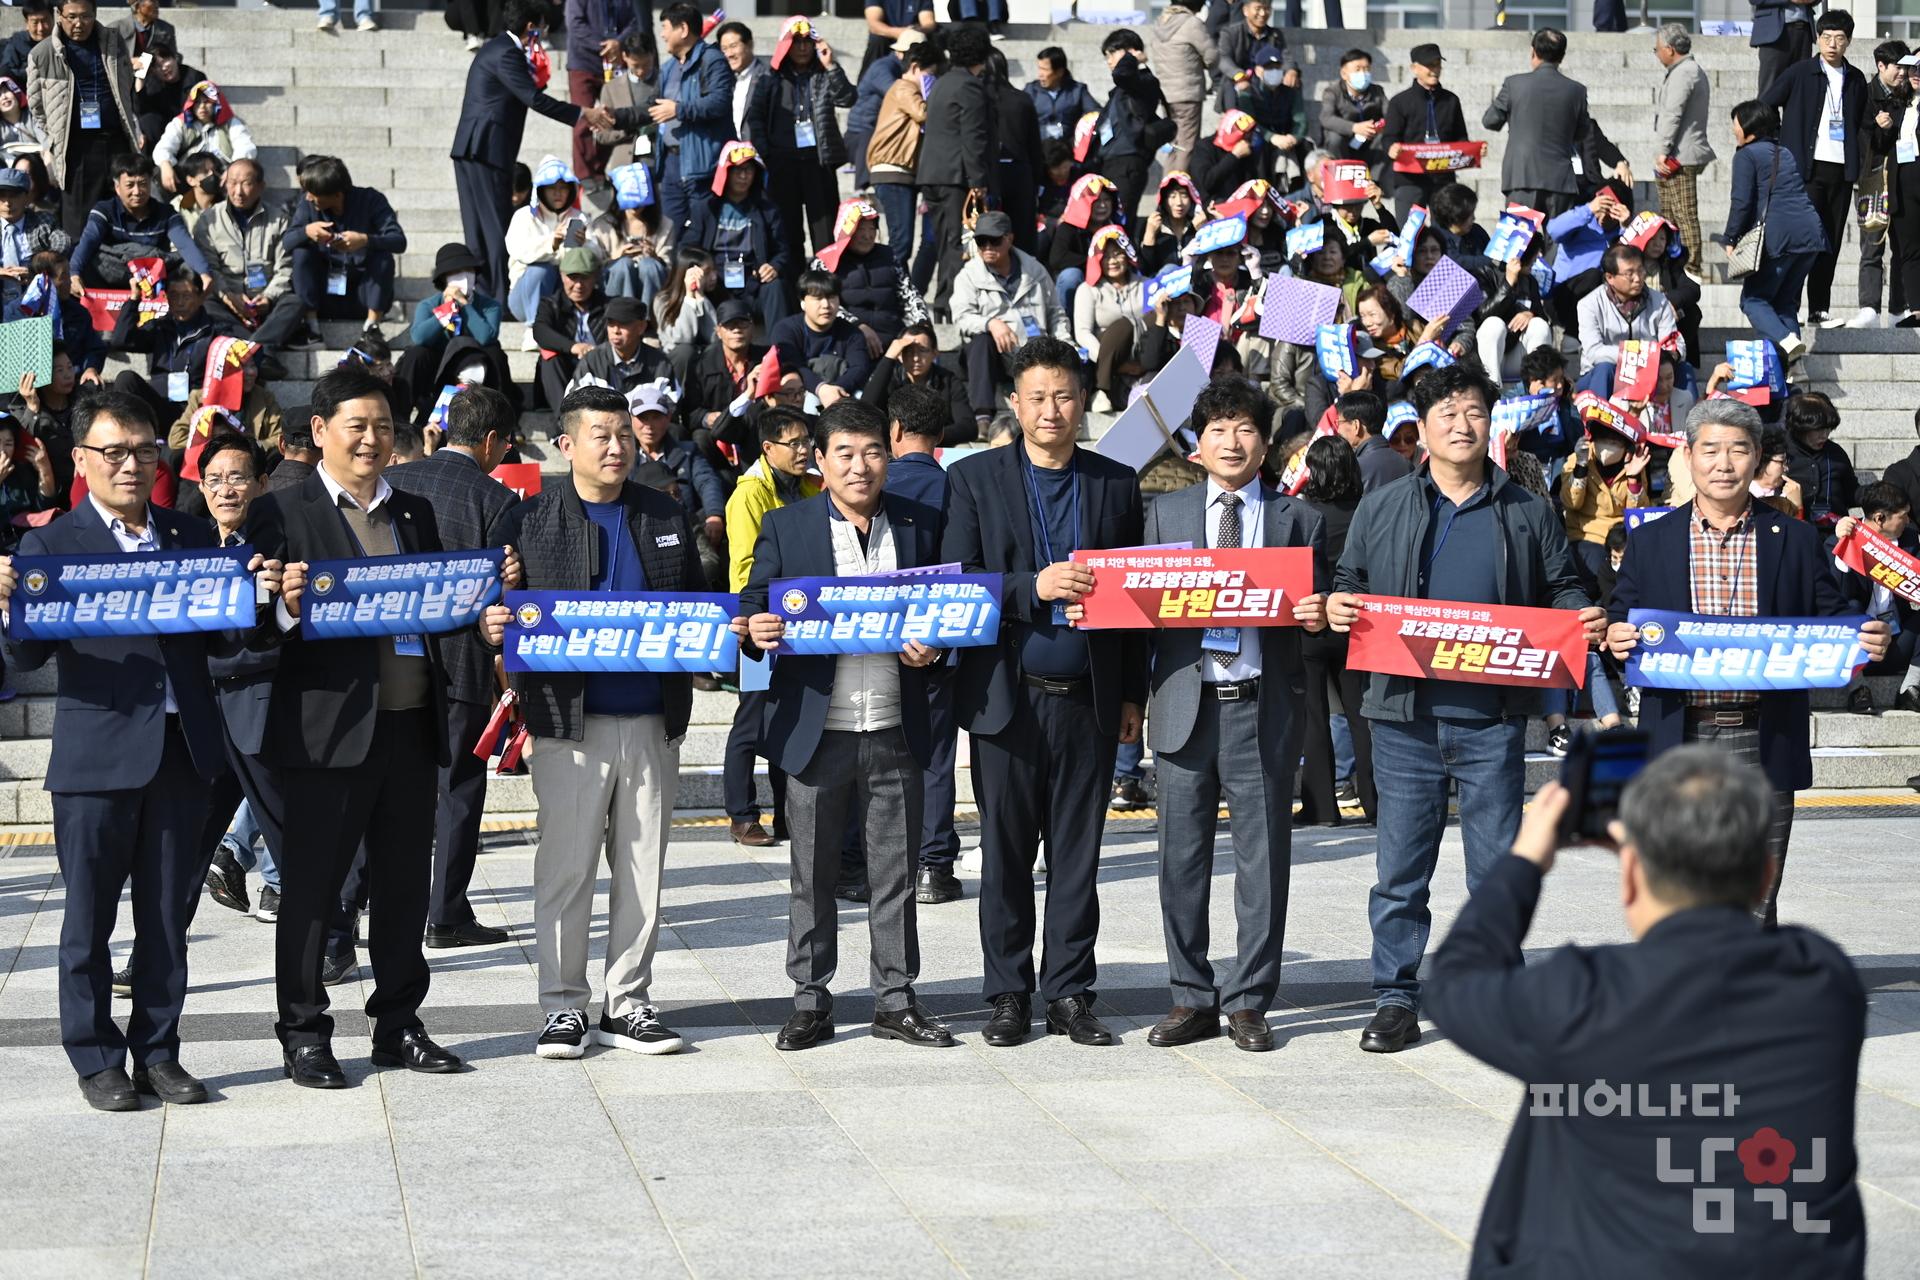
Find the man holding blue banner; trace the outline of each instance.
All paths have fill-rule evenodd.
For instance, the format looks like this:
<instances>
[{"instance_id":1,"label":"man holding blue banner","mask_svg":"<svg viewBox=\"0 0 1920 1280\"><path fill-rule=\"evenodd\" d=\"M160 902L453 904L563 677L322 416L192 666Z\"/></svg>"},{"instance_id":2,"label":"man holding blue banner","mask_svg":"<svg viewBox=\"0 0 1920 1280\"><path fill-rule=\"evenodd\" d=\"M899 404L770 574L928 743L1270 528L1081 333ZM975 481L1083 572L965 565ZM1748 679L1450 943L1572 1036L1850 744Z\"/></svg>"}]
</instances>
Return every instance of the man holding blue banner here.
<instances>
[{"instance_id":1,"label":"man holding blue banner","mask_svg":"<svg viewBox=\"0 0 1920 1280\"><path fill-rule=\"evenodd\" d=\"M199 839L208 785L227 768L208 657L223 645L208 632L160 624L168 584L158 579L134 592L128 578L116 578L109 593L68 585L68 565L0 557L0 607L7 611L13 664L28 671L58 659L58 699L46 787L53 795L56 849L67 894L58 955L61 1038L89 1106L106 1111L137 1110L136 1090L179 1104L205 1102L206 1088L180 1065L179 1019L187 985L187 929L212 856ZM21 557L111 558L216 547L210 526L148 504L161 458L153 422L143 402L122 393L105 392L80 402L73 415L75 464L86 480L89 498L43 529L25 533ZM112 1021L109 947L120 896L131 877L135 934L131 1008L125 1033ZM227 608L208 611L211 628L248 629L257 616L255 587L247 575L263 566L257 554L245 566L235 562L216 584ZM63 639L31 638L37 616L57 626L50 601L65 590L72 598ZM278 587L278 564L265 564L267 584Z\"/></svg>"},{"instance_id":2,"label":"man holding blue banner","mask_svg":"<svg viewBox=\"0 0 1920 1280\"><path fill-rule=\"evenodd\" d=\"M1751 485L1761 463L1761 421L1756 409L1735 400L1719 399L1699 402L1685 421L1685 461L1696 490L1692 505L1631 531L1609 607L1608 648L1625 663L1641 644L1641 629L1628 618L1638 608L1725 618L1840 617L1852 612L1830 568L1832 561L1816 528L1752 500ZM1792 828L1794 792L1813 784L1810 751L1811 705L1806 686L1784 688L1769 680L1765 688L1735 688L1694 691L1653 687L1643 688L1639 724L1651 734L1655 754L1683 742L1709 742L1763 768L1775 792L1769 844L1777 864L1760 913L1769 925L1776 920L1778 889ZM1885 657L1892 637L1885 621L1868 621L1859 629L1858 644L1873 662Z\"/></svg>"},{"instance_id":3,"label":"man holding blue banner","mask_svg":"<svg viewBox=\"0 0 1920 1280\"><path fill-rule=\"evenodd\" d=\"M824 1042L834 1034L829 985L837 967L837 913L834 890L850 813L859 812L866 849L874 1036L941 1048L957 1042L917 1001L913 988L919 965L914 879L922 828L922 777L930 752L926 668L944 658L944 651L909 639L899 650L777 657L772 673L765 716L765 742L771 760L787 773L792 865L788 971L795 985L795 1009L777 1036L776 1049L799 1050ZM778 655L789 624L774 605L791 614L797 589L772 600L776 579L869 577L936 563L939 531L920 506L885 494L889 428L878 409L847 399L825 409L819 427L819 458L827 492L768 512L756 544L751 575L740 601L752 645Z\"/></svg>"}]
</instances>

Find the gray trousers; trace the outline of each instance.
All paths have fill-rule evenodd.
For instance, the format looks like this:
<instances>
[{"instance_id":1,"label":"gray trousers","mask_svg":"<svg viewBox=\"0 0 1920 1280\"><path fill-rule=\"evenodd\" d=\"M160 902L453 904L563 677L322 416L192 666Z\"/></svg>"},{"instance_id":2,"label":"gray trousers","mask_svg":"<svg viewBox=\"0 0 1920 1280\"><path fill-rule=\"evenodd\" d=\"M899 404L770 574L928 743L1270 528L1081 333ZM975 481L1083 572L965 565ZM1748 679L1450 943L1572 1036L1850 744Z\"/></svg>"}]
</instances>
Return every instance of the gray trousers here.
<instances>
[{"instance_id":1,"label":"gray trousers","mask_svg":"<svg viewBox=\"0 0 1920 1280\"><path fill-rule=\"evenodd\" d=\"M1769 825L1768 850L1779 862L1765 900L1755 908L1755 915L1768 925L1777 924L1777 905L1794 819L1795 793L1775 791ZM1735 758L1757 768L1761 766L1759 729L1750 727L1724 727L1690 721L1685 726L1683 740L1689 743L1708 743L1726 751Z\"/></svg>"},{"instance_id":2,"label":"gray trousers","mask_svg":"<svg viewBox=\"0 0 1920 1280\"><path fill-rule=\"evenodd\" d=\"M860 733L827 731L806 770L788 777L787 808L792 874L787 970L795 985L795 1009L831 1011L829 985L837 969L837 907L834 894L849 815L856 805L862 817L869 890L870 981L877 1011L901 1011L913 1004L912 984L919 966L914 878L922 835L923 794L921 769L908 749L902 728Z\"/></svg>"},{"instance_id":3,"label":"gray trousers","mask_svg":"<svg viewBox=\"0 0 1920 1280\"><path fill-rule=\"evenodd\" d=\"M1173 1003L1190 1007L1266 1012L1273 1004L1279 984L1291 864L1293 762L1299 755L1299 725L1290 725L1283 743L1262 743L1257 699L1223 703L1203 694L1191 738L1179 751L1156 751L1160 823L1160 894ZM1210 893L1219 803L1224 792L1231 815L1235 909L1238 931L1235 959L1220 983L1208 958Z\"/></svg>"}]
</instances>

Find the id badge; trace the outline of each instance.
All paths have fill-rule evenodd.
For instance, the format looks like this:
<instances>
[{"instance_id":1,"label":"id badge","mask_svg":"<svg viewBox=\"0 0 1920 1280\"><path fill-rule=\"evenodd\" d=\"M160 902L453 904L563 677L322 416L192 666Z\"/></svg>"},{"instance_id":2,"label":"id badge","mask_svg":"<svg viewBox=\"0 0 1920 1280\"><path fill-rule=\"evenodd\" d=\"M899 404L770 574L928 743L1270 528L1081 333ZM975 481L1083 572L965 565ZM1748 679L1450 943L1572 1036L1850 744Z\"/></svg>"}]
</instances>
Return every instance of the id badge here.
<instances>
[{"instance_id":1,"label":"id badge","mask_svg":"<svg viewBox=\"0 0 1920 1280\"><path fill-rule=\"evenodd\" d=\"M326 289L328 296L344 297L347 292L347 270L343 267L329 268Z\"/></svg>"},{"instance_id":2,"label":"id badge","mask_svg":"<svg viewBox=\"0 0 1920 1280\"><path fill-rule=\"evenodd\" d=\"M1827 115L1827 139L1835 141L1844 141L1845 136L1844 119L1841 114L1835 113Z\"/></svg>"},{"instance_id":3,"label":"id badge","mask_svg":"<svg viewBox=\"0 0 1920 1280\"><path fill-rule=\"evenodd\" d=\"M1052 606L1052 621L1055 626L1067 627L1073 625L1068 617L1066 611L1068 606L1061 602L1055 602Z\"/></svg>"},{"instance_id":4,"label":"id badge","mask_svg":"<svg viewBox=\"0 0 1920 1280\"><path fill-rule=\"evenodd\" d=\"M426 654L422 636L418 634L400 634L393 637L395 655L408 657L425 658Z\"/></svg>"},{"instance_id":5,"label":"id badge","mask_svg":"<svg viewBox=\"0 0 1920 1280\"><path fill-rule=\"evenodd\" d=\"M1111 123L1104 121L1099 124L1098 135L1099 141L1103 147L1111 143L1115 135L1115 130Z\"/></svg>"},{"instance_id":6,"label":"id badge","mask_svg":"<svg viewBox=\"0 0 1920 1280\"><path fill-rule=\"evenodd\" d=\"M1223 659L1237 656L1241 650L1240 628L1230 627L1210 627L1205 629L1202 639L1202 647L1204 651L1221 656Z\"/></svg>"},{"instance_id":7,"label":"id badge","mask_svg":"<svg viewBox=\"0 0 1920 1280\"><path fill-rule=\"evenodd\" d=\"M1064 136L1064 124L1056 120L1050 120L1043 124L1043 137L1047 139L1058 139Z\"/></svg>"},{"instance_id":8,"label":"id badge","mask_svg":"<svg viewBox=\"0 0 1920 1280\"><path fill-rule=\"evenodd\" d=\"M184 403L190 396L189 371L181 370L167 373L167 394L170 401L176 403Z\"/></svg>"},{"instance_id":9,"label":"id badge","mask_svg":"<svg viewBox=\"0 0 1920 1280\"><path fill-rule=\"evenodd\" d=\"M245 286L249 291L257 293L264 290L268 285L269 277L266 267L259 263L248 263L245 272Z\"/></svg>"},{"instance_id":10,"label":"id badge","mask_svg":"<svg viewBox=\"0 0 1920 1280\"><path fill-rule=\"evenodd\" d=\"M1024 314L1021 316L1026 338L1031 339L1041 336L1042 331L1038 323L1030 316Z\"/></svg>"},{"instance_id":11,"label":"id badge","mask_svg":"<svg viewBox=\"0 0 1920 1280\"><path fill-rule=\"evenodd\" d=\"M1920 144L1912 140L1903 139L1898 142L1896 148L1896 155L1897 163L1902 164L1913 163L1916 159L1920 159Z\"/></svg>"},{"instance_id":12,"label":"id badge","mask_svg":"<svg viewBox=\"0 0 1920 1280\"><path fill-rule=\"evenodd\" d=\"M816 138L813 124L810 119L796 118L794 124L795 144L796 148L812 148L816 146Z\"/></svg>"},{"instance_id":13,"label":"id badge","mask_svg":"<svg viewBox=\"0 0 1920 1280\"><path fill-rule=\"evenodd\" d=\"M744 260L740 258L730 258L723 266L723 285L730 290L744 289L746 282L746 272Z\"/></svg>"},{"instance_id":14,"label":"id badge","mask_svg":"<svg viewBox=\"0 0 1920 1280\"><path fill-rule=\"evenodd\" d=\"M99 103L94 100L83 99L80 103L80 128L88 130L97 130L102 128L102 117Z\"/></svg>"}]
</instances>

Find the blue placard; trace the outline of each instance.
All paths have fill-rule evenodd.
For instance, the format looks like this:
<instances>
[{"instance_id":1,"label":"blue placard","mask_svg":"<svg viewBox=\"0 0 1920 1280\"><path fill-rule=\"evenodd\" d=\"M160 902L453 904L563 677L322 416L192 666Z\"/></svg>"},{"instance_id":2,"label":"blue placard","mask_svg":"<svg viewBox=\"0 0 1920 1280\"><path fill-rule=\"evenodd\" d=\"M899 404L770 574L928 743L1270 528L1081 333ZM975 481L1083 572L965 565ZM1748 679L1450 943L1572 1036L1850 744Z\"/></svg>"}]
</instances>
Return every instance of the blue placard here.
<instances>
[{"instance_id":1,"label":"blue placard","mask_svg":"<svg viewBox=\"0 0 1920 1280\"><path fill-rule=\"evenodd\" d=\"M1229 218L1219 218L1207 223L1199 229L1183 252L1188 259L1196 259L1222 248L1238 245L1245 240L1248 222L1245 214L1237 214Z\"/></svg>"},{"instance_id":2,"label":"blue placard","mask_svg":"<svg viewBox=\"0 0 1920 1280\"><path fill-rule=\"evenodd\" d=\"M497 548L470 551L316 561L309 565L307 585L301 601L301 630L311 640L450 632L476 623L485 607L500 598L503 551Z\"/></svg>"},{"instance_id":3,"label":"blue placard","mask_svg":"<svg viewBox=\"0 0 1920 1280\"><path fill-rule=\"evenodd\" d=\"M1386 430L1390 434L1406 423L1418 422L1419 416L1417 409L1411 402L1400 400L1391 402L1387 407Z\"/></svg>"},{"instance_id":4,"label":"blue placard","mask_svg":"<svg viewBox=\"0 0 1920 1280\"><path fill-rule=\"evenodd\" d=\"M1492 416L1495 432L1519 433L1539 426L1552 418L1557 407L1557 396L1550 391L1504 397L1494 405Z\"/></svg>"},{"instance_id":5,"label":"blue placard","mask_svg":"<svg viewBox=\"0 0 1920 1280\"><path fill-rule=\"evenodd\" d=\"M1726 342L1726 358L1733 374L1725 385L1734 390L1766 387L1776 396L1784 396L1787 384L1777 350L1770 341L1737 339Z\"/></svg>"},{"instance_id":6,"label":"blue placard","mask_svg":"<svg viewBox=\"0 0 1920 1280\"><path fill-rule=\"evenodd\" d=\"M1823 618L1733 618L1634 608L1627 619L1638 631L1638 644L1627 666L1628 684L1660 689L1694 691L1770 691L1847 687L1856 668L1868 660L1858 641L1858 631L1869 619L1864 615Z\"/></svg>"},{"instance_id":7,"label":"blue placard","mask_svg":"<svg viewBox=\"0 0 1920 1280\"><path fill-rule=\"evenodd\" d=\"M1340 376L1352 377L1358 373L1358 350L1352 325L1322 324L1316 334L1316 357L1322 375L1330 382L1336 382Z\"/></svg>"},{"instance_id":8,"label":"blue placard","mask_svg":"<svg viewBox=\"0 0 1920 1280\"><path fill-rule=\"evenodd\" d=\"M997 643L1002 585L1000 574L910 573L843 578L817 577L781 579L770 584L770 610L787 621L779 654L822 655L854 653L899 652L909 640L942 649L985 646Z\"/></svg>"},{"instance_id":9,"label":"blue placard","mask_svg":"<svg viewBox=\"0 0 1920 1280\"><path fill-rule=\"evenodd\" d=\"M254 576L247 570L254 553L251 545L232 548L67 556L18 556L13 562L19 581L10 603L8 634L16 640L56 641L65 639L220 631L252 627L257 619L258 596Z\"/></svg>"},{"instance_id":10,"label":"blue placard","mask_svg":"<svg viewBox=\"0 0 1920 1280\"><path fill-rule=\"evenodd\" d=\"M1671 513L1676 508L1669 506L1656 506L1654 507L1628 508L1624 514L1625 525L1629 533L1644 525Z\"/></svg>"},{"instance_id":11,"label":"blue placard","mask_svg":"<svg viewBox=\"0 0 1920 1280\"><path fill-rule=\"evenodd\" d=\"M504 599L513 616L506 629L504 656L506 670L532 672L609 672L708 673L732 670L738 657L738 641L728 626L739 611L738 595L673 592L582 592L512 591Z\"/></svg>"},{"instance_id":12,"label":"blue placard","mask_svg":"<svg viewBox=\"0 0 1920 1280\"><path fill-rule=\"evenodd\" d=\"M1170 300L1187 294L1191 289L1193 269L1191 263L1177 266L1171 266L1145 281L1143 292L1143 314L1151 314L1161 297Z\"/></svg>"},{"instance_id":13,"label":"blue placard","mask_svg":"<svg viewBox=\"0 0 1920 1280\"><path fill-rule=\"evenodd\" d=\"M1516 215L1503 213L1489 242L1486 255L1493 262L1503 264L1522 256L1536 233L1536 228L1531 220Z\"/></svg>"},{"instance_id":14,"label":"blue placard","mask_svg":"<svg viewBox=\"0 0 1920 1280\"><path fill-rule=\"evenodd\" d=\"M1286 237L1286 251L1289 257L1298 257L1319 252L1325 245L1325 222L1317 219L1288 230Z\"/></svg>"},{"instance_id":15,"label":"blue placard","mask_svg":"<svg viewBox=\"0 0 1920 1280\"><path fill-rule=\"evenodd\" d=\"M1403 362L1402 377L1428 365L1443 368L1457 363L1456 359L1447 348L1433 342L1423 342L1416 345Z\"/></svg>"}]
</instances>

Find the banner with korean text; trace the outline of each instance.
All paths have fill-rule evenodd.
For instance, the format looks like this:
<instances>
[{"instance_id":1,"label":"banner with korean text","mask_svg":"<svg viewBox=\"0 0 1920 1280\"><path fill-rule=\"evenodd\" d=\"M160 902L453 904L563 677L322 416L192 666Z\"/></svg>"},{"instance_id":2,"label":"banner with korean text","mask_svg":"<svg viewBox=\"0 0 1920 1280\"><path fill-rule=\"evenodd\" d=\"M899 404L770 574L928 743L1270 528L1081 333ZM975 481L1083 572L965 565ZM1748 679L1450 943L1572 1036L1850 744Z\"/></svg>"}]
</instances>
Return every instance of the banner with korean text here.
<instances>
[{"instance_id":1,"label":"banner with korean text","mask_svg":"<svg viewBox=\"0 0 1920 1280\"><path fill-rule=\"evenodd\" d=\"M1368 595L1360 598L1361 612L1352 629L1347 660L1350 669L1413 677L1542 688L1584 688L1587 645L1581 621L1576 611Z\"/></svg>"},{"instance_id":2,"label":"banner with korean text","mask_svg":"<svg viewBox=\"0 0 1920 1280\"><path fill-rule=\"evenodd\" d=\"M503 550L497 549L316 561L310 564L301 605L302 633L313 640L376 636L412 636L453 631L476 623L485 607L500 598Z\"/></svg>"},{"instance_id":3,"label":"banner with korean text","mask_svg":"<svg viewBox=\"0 0 1920 1280\"><path fill-rule=\"evenodd\" d=\"M255 550L250 546L221 549L170 550L151 553L60 556L19 556L13 561L19 582L10 602L8 633L13 639L46 641L133 635L173 634L250 628L255 622L259 598L254 576L247 568Z\"/></svg>"},{"instance_id":4,"label":"banner with korean text","mask_svg":"<svg viewBox=\"0 0 1920 1280\"><path fill-rule=\"evenodd\" d=\"M663 672L706 673L732 670L737 660L739 642L728 627L740 610L737 595L669 592L612 593L608 592L511 591L504 600L513 615L505 630L504 658L507 671L540 672Z\"/></svg>"},{"instance_id":5,"label":"banner with korean text","mask_svg":"<svg viewBox=\"0 0 1920 1280\"><path fill-rule=\"evenodd\" d=\"M1074 551L1072 560L1093 570L1095 587L1081 600L1086 612L1079 626L1088 629L1297 625L1293 605L1313 593L1312 550L1304 547L1229 548L1142 548Z\"/></svg>"},{"instance_id":6,"label":"banner with korean text","mask_svg":"<svg viewBox=\"0 0 1920 1280\"><path fill-rule=\"evenodd\" d=\"M988 646L997 642L1001 611L1002 575L912 571L862 577L806 577L774 580L770 587L770 610L786 621L785 635L777 652L783 655L832 655L854 653L899 652L909 640L940 649Z\"/></svg>"},{"instance_id":7,"label":"banner with korean text","mask_svg":"<svg viewBox=\"0 0 1920 1280\"><path fill-rule=\"evenodd\" d=\"M1920 607L1920 561L1857 520L1847 537L1839 540L1835 548L1836 558L1849 569L1888 589L1892 594L1910 605Z\"/></svg>"},{"instance_id":8,"label":"banner with korean text","mask_svg":"<svg viewBox=\"0 0 1920 1280\"><path fill-rule=\"evenodd\" d=\"M1660 689L1694 691L1768 691L1846 687L1866 657L1858 642L1859 629L1869 620L1865 615L1828 618L1733 618L1634 608L1627 619L1638 631L1638 643L1626 670L1627 684Z\"/></svg>"}]
</instances>

